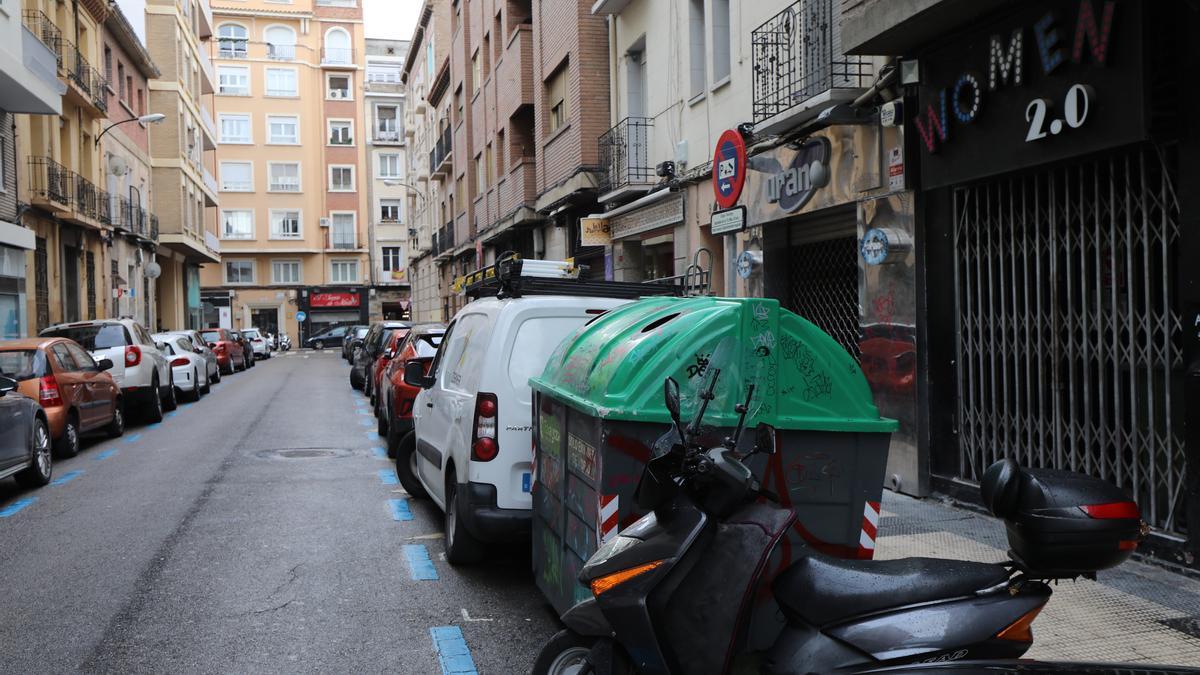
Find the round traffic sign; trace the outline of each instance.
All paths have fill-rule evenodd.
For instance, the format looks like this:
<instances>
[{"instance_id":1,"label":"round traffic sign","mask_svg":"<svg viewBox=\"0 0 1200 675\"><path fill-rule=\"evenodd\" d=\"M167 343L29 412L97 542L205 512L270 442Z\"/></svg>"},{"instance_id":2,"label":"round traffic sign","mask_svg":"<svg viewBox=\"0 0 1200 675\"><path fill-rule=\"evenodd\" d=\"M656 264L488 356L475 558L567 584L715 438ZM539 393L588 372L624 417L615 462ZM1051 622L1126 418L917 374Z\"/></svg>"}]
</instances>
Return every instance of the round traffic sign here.
<instances>
[{"instance_id":1,"label":"round traffic sign","mask_svg":"<svg viewBox=\"0 0 1200 675\"><path fill-rule=\"evenodd\" d=\"M723 132L717 142L712 163L713 171L713 187L716 200L719 206L724 209L734 206L737 202L745 181L747 169L747 160L745 143L738 130L730 129Z\"/></svg>"},{"instance_id":2,"label":"round traffic sign","mask_svg":"<svg viewBox=\"0 0 1200 675\"><path fill-rule=\"evenodd\" d=\"M307 317L306 312L302 311L298 311L296 315L296 319L301 322L305 321Z\"/></svg>"}]
</instances>

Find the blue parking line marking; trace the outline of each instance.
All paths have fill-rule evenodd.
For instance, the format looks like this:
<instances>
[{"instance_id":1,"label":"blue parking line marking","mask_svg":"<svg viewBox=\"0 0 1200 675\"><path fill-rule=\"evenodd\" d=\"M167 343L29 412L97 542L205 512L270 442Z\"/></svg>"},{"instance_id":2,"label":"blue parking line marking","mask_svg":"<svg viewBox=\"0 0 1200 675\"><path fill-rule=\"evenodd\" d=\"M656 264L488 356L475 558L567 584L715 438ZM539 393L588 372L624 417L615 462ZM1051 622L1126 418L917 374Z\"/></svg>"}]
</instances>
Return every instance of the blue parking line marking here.
<instances>
[{"instance_id":1,"label":"blue parking line marking","mask_svg":"<svg viewBox=\"0 0 1200 675\"><path fill-rule=\"evenodd\" d=\"M73 470L65 473L51 482L51 485L56 486L65 484L73 480L84 472L81 470Z\"/></svg>"},{"instance_id":2,"label":"blue parking line marking","mask_svg":"<svg viewBox=\"0 0 1200 675\"><path fill-rule=\"evenodd\" d=\"M140 439L141 435L140 433L136 433L125 437L124 440L125 443L135 443Z\"/></svg>"},{"instance_id":3,"label":"blue parking line marking","mask_svg":"<svg viewBox=\"0 0 1200 675\"><path fill-rule=\"evenodd\" d=\"M438 576L425 545L415 544L404 545L404 552L408 562L412 580L437 580Z\"/></svg>"},{"instance_id":4,"label":"blue parking line marking","mask_svg":"<svg viewBox=\"0 0 1200 675\"><path fill-rule=\"evenodd\" d=\"M161 426L162 422L157 422L146 425L147 429L154 428L160 426Z\"/></svg>"},{"instance_id":5,"label":"blue parking line marking","mask_svg":"<svg viewBox=\"0 0 1200 675\"><path fill-rule=\"evenodd\" d=\"M170 418L175 417L178 413L178 411L171 411L173 412L166 413L165 417Z\"/></svg>"},{"instance_id":6,"label":"blue parking line marking","mask_svg":"<svg viewBox=\"0 0 1200 675\"><path fill-rule=\"evenodd\" d=\"M430 631L442 670L443 675L477 675L477 670L462 632L458 626L442 626L440 627L431 627Z\"/></svg>"},{"instance_id":7,"label":"blue parking line marking","mask_svg":"<svg viewBox=\"0 0 1200 675\"><path fill-rule=\"evenodd\" d=\"M360 425L367 427L375 426L375 423L368 419L364 419L360 420Z\"/></svg>"},{"instance_id":8,"label":"blue parking line marking","mask_svg":"<svg viewBox=\"0 0 1200 675\"><path fill-rule=\"evenodd\" d=\"M390 469L378 469L378 475L381 481L385 485L397 485L398 481L394 471Z\"/></svg>"},{"instance_id":9,"label":"blue parking line marking","mask_svg":"<svg viewBox=\"0 0 1200 675\"><path fill-rule=\"evenodd\" d=\"M36 502L37 498L36 496L31 496L14 501L8 506L3 509L0 509L0 517L6 518L13 515Z\"/></svg>"},{"instance_id":10,"label":"blue parking line marking","mask_svg":"<svg viewBox=\"0 0 1200 675\"><path fill-rule=\"evenodd\" d=\"M367 416L371 415L371 413L366 407L362 407L357 410L358 415Z\"/></svg>"},{"instance_id":11,"label":"blue parking line marking","mask_svg":"<svg viewBox=\"0 0 1200 675\"><path fill-rule=\"evenodd\" d=\"M407 499L399 498L388 499L391 513L394 520L399 521L411 521L413 518Z\"/></svg>"},{"instance_id":12,"label":"blue parking line marking","mask_svg":"<svg viewBox=\"0 0 1200 675\"><path fill-rule=\"evenodd\" d=\"M364 433L369 440L374 441L378 441L378 434L374 431L369 431Z\"/></svg>"},{"instance_id":13,"label":"blue parking line marking","mask_svg":"<svg viewBox=\"0 0 1200 675\"><path fill-rule=\"evenodd\" d=\"M382 459L388 459L387 452L385 448L381 446L374 446L371 450L375 457Z\"/></svg>"},{"instance_id":14,"label":"blue parking line marking","mask_svg":"<svg viewBox=\"0 0 1200 675\"><path fill-rule=\"evenodd\" d=\"M116 449L110 449L101 452L96 455L95 461L104 460L118 453Z\"/></svg>"}]
</instances>

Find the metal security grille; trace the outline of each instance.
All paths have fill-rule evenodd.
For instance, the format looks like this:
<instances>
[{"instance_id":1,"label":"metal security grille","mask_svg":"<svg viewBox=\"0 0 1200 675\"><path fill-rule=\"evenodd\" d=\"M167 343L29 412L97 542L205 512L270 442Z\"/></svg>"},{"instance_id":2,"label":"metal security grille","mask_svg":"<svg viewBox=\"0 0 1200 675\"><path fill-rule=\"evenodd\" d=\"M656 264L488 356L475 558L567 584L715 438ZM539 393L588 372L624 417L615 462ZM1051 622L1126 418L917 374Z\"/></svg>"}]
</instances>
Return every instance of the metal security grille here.
<instances>
[{"instance_id":1,"label":"metal security grille","mask_svg":"<svg viewBox=\"0 0 1200 675\"><path fill-rule=\"evenodd\" d=\"M992 461L1009 456L1028 466L1070 469L1106 478L1132 491L1148 522L1164 531L1183 532L1184 454L1183 450L1181 318L1174 299L1172 259L1179 236L1178 206L1163 159L1150 148L1027 175L961 188L955 191L958 422L961 477L975 481Z\"/></svg>"},{"instance_id":2,"label":"metal security grille","mask_svg":"<svg viewBox=\"0 0 1200 675\"><path fill-rule=\"evenodd\" d=\"M787 308L815 324L841 344L858 362L862 359L859 344L861 336L859 298L859 272L857 260L857 236L850 236L789 246L789 287Z\"/></svg>"},{"instance_id":3,"label":"metal security grille","mask_svg":"<svg viewBox=\"0 0 1200 675\"><path fill-rule=\"evenodd\" d=\"M39 332L50 325L49 303L48 266L47 241L44 237L37 237L35 253L35 296L37 327Z\"/></svg>"},{"instance_id":4,"label":"metal security grille","mask_svg":"<svg viewBox=\"0 0 1200 675\"><path fill-rule=\"evenodd\" d=\"M96 285L95 281L96 277L96 272L95 257L92 251L86 251L87 295L88 319L93 320L97 318L97 304Z\"/></svg>"}]
</instances>

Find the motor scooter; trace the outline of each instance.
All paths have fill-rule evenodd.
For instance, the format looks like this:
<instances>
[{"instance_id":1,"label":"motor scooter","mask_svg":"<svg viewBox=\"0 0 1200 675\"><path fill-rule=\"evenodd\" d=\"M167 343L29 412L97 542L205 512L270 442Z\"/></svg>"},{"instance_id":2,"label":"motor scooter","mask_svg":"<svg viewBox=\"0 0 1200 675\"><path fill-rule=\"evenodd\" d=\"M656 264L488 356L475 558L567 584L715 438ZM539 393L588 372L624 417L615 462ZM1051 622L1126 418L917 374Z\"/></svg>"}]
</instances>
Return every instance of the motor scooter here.
<instances>
[{"instance_id":1,"label":"motor scooter","mask_svg":"<svg viewBox=\"0 0 1200 675\"><path fill-rule=\"evenodd\" d=\"M278 337L278 349L281 351L289 351L291 347L291 342L290 337L286 334L281 333Z\"/></svg>"},{"instance_id":2,"label":"motor scooter","mask_svg":"<svg viewBox=\"0 0 1200 675\"><path fill-rule=\"evenodd\" d=\"M797 516L762 486L746 463L754 454L775 454L776 431L762 422L755 427L753 450L744 456L737 451L756 386L750 383L733 434L716 447L706 448L696 441L720 371L713 367L707 389L700 389L697 414L686 427L681 419L678 383L668 377L663 394L674 425L645 467L635 493L636 503L648 513L597 550L578 577L593 593L561 616L566 627L544 645L533 667L534 674L689 673L830 673L906 664L1021 657L1033 643L1032 624L1051 596L1050 581L1087 576L1125 560L1147 532L1136 505L1112 484L1071 472L1023 469L1009 459L988 468L980 485L986 507L1006 521L1011 549L1006 562L990 563L924 558L879 561L838 559L810 549L772 579L768 559ZM779 607L774 635L748 640L752 615L766 596ZM771 646L752 650L750 643Z\"/></svg>"}]
</instances>

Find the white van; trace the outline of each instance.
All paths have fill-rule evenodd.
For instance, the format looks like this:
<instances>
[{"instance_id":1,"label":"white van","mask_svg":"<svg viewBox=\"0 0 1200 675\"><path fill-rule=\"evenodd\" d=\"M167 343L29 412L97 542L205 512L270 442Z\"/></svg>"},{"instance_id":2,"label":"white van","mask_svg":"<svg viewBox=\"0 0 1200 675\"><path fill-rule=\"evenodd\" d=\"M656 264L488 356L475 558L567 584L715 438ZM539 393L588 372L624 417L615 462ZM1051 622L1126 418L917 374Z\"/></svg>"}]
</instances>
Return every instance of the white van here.
<instances>
[{"instance_id":1,"label":"white van","mask_svg":"<svg viewBox=\"0 0 1200 675\"><path fill-rule=\"evenodd\" d=\"M427 375L421 376L422 365L411 361L417 372L406 372L406 382L423 387L414 402L414 430L401 441L397 451L397 475L406 489L416 498L427 495L445 511L445 543L447 560L453 564L475 561L483 553L483 544L524 539L530 537L531 513L532 412L529 379L542 372L550 355L566 336L593 317L630 300L605 297L546 295L503 299L482 297L462 308L450 324Z\"/></svg>"}]
</instances>

